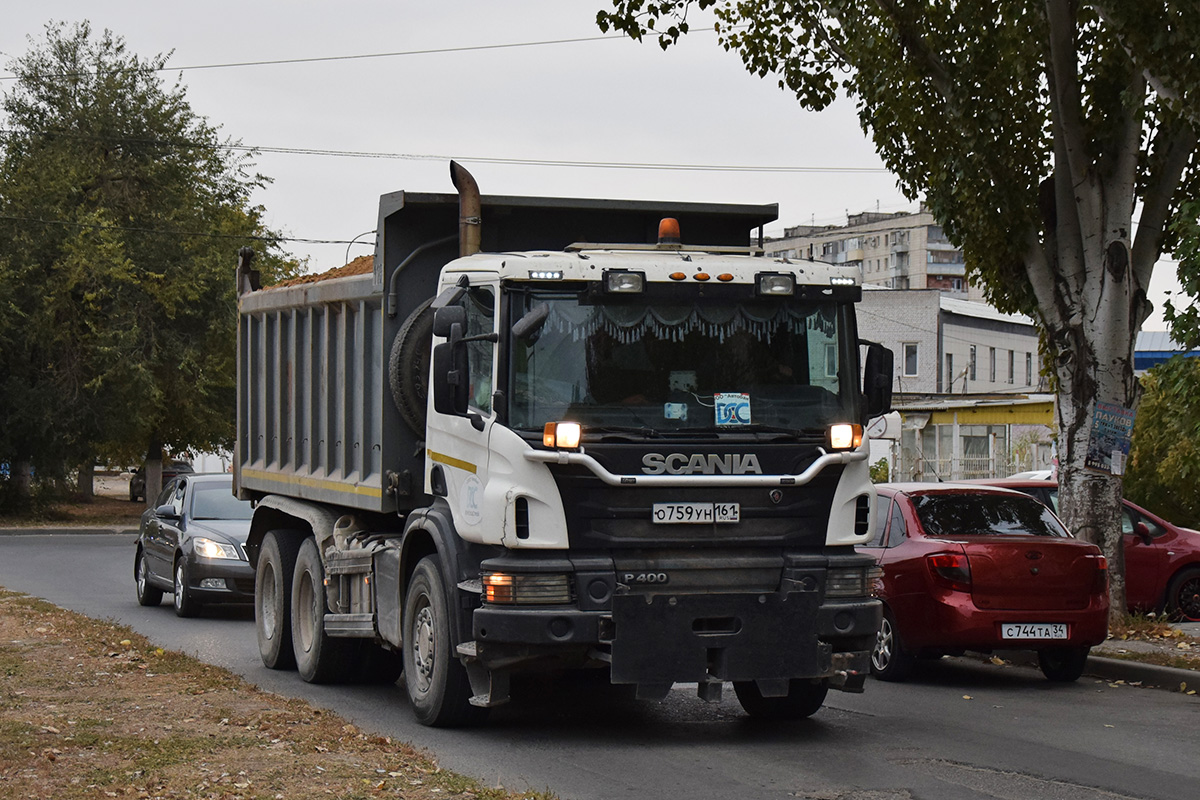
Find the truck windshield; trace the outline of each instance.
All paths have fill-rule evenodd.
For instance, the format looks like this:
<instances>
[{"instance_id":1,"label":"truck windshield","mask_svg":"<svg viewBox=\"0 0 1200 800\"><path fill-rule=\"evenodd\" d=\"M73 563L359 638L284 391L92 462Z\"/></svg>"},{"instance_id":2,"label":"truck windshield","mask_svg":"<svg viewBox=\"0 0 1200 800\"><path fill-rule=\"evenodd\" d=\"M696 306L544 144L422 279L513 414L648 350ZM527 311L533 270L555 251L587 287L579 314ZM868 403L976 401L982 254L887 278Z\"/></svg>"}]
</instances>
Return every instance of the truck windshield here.
<instances>
[{"instance_id":1,"label":"truck windshield","mask_svg":"<svg viewBox=\"0 0 1200 800\"><path fill-rule=\"evenodd\" d=\"M846 345L849 310L837 303L775 298L722 297L710 290L710 295L690 301L618 300L586 293L513 293L512 320L542 305L549 306L544 322L533 335L512 338L510 354L510 425L517 429L541 429L546 422L568 420L616 432L626 428L647 434L705 430L710 432L821 431L831 422L848 420L853 409L857 366L845 362L858 354Z\"/></svg>"}]
</instances>

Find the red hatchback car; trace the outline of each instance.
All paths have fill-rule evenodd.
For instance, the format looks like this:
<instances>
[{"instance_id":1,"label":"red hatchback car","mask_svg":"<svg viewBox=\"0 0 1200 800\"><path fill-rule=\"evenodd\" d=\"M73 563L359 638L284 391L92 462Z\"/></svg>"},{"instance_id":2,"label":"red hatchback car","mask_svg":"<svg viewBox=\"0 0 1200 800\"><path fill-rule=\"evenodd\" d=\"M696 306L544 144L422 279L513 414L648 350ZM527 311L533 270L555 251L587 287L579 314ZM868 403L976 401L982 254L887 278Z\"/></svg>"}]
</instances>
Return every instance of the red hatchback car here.
<instances>
[{"instance_id":1,"label":"red hatchback car","mask_svg":"<svg viewBox=\"0 0 1200 800\"><path fill-rule=\"evenodd\" d=\"M1172 524L1127 500L1123 500L1122 528L1125 560L1127 604L1131 611L1165 611L1177 619L1194 622L1200 621L1200 532ZM997 479L986 481L986 485L1007 487L1029 494L1057 512L1058 507L1057 482L1048 480Z\"/></svg>"},{"instance_id":2,"label":"red hatchback car","mask_svg":"<svg viewBox=\"0 0 1200 800\"><path fill-rule=\"evenodd\" d=\"M875 589L884 605L881 628L872 660L872 673L882 680L903 680L919 658L961 654L965 651L1037 650L1041 671L1051 681L1074 681L1082 674L1090 648L1104 641L1107 634L1107 562L1096 546L1074 539L1048 508L1027 495L1008 490L958 484L911 483L878 485L876 529L872 543L860 549L875 556L883 574Z\"/></svg>"}]
</instances>

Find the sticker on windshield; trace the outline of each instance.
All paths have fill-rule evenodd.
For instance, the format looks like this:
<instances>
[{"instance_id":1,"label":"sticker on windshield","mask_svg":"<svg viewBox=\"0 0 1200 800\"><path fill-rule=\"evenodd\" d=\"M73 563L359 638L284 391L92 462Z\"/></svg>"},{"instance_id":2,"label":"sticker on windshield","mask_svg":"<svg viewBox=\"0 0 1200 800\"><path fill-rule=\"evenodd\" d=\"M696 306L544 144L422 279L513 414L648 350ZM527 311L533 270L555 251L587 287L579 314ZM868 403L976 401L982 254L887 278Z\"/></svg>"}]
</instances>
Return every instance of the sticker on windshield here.
<instances>
[{"instance_id":1,"label":"sticker on windshield","mask_svg":"<svg viewBox=\"0 0 1200 800\"><path fill-rule=\"evenodd\" d=\"M721 426L751 425L750 395L745 393L714 393L716 425Z\"/></svg>"},{"instance_id":2,"label":"sticker on windshield","mask_svg":"<svg viewBox=\"0 0 1200 800\"><path fill-rule=\"evenodd\" d=\"M688 407L686 403L664 403L664 418L670 420L675 420L686 421L688 418Z\"/></svg>"}]
</instances>

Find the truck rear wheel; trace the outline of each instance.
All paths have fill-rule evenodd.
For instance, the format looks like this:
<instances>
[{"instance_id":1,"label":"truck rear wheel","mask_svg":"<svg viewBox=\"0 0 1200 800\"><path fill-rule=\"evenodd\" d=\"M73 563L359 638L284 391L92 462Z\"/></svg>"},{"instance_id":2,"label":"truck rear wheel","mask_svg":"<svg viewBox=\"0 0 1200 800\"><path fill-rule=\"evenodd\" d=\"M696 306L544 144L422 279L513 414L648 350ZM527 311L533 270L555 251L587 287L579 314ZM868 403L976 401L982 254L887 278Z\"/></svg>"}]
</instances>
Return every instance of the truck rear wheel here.
<instances>
[{"instance_id":1,"label":"truck rear wheel","mask_svg":"<svg viewBox=\"0 0 1200 800\"><path fill-rule=\"evenodd\" d=\"M824 684L805 680L790 680L788 695L780 697L764 697L754 681L734 682L734 690L739 702L748 715L755 718L767 720L795 720L809 717L822 707L829 688Z\"/></svg>"},{"instance_id":2,"label":"truck rear wheel","mask_svg":"<svg viewBox=\"0 0 1200 800\"><path fill-rule=\"evenodd\" d=\"M267 668L283 670L295 667L290 618L292 579L301 535L290 531L272 531L267 533L263 541L257 565L255 587L255 607L256 629L261 660Z\"/></svg>"},{"instance_id":3,"label":"truck rear wheel","mask_svg":"<svg viewBox=\"0 0 1200 800\"><path fill-rule=\"evenodd\" d=\"M297 668L304 681L318 684L344 681L349 677L350 655L359 650L362 640L328 636L324 627L324 617L328 610L325 597L323 564L315 539L308 537L301 543L296 557L291 588L291 639Z\"/></svg>"},{"instance_id":4,"label":"truck rear wheel","mask_svg":"<svg viewBox=\"0 0 1200 800\"><path fill-rule=\"evenodd\" d=\"M469 701L472 694L467 674L455 651L444 584L435 556L427 556L419 562L411 578L406 596L402 629L402 639L405 681L414 715L421 724L434 727L454 727L482 720L486 715L487 709L472 706Z\"/></svg>"}]
</instances>

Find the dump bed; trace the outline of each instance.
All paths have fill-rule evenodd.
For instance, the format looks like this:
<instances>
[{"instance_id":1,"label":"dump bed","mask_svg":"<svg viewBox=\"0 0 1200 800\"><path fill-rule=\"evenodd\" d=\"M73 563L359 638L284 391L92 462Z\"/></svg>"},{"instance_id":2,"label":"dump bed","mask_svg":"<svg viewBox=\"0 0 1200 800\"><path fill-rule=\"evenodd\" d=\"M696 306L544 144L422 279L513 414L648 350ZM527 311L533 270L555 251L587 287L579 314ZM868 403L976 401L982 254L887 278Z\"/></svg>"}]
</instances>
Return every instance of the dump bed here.
<instances>
[{"instance_id":1,"label":"dump bed","mask_svg":"<svg viewBox=\"0 0 1200 800\"><path fill-rule=\"evenodd\" d=\"M239 299L237 446L235 457L235 488L243 499L278 494L365 511L402 512L423 504L423 436L405 424L389 393L388 362L391 346L406 318L435 293L440 268L457 256L458 195L396 193L381 196L373 273L245 292ZM482 201L483 249L493 251L558 250L575 241L653 244L661 217L678 217L688 243L739 246L750 245L752 231L775 219L777 206L483 196Z\"/></svg>"}]
</instances>

